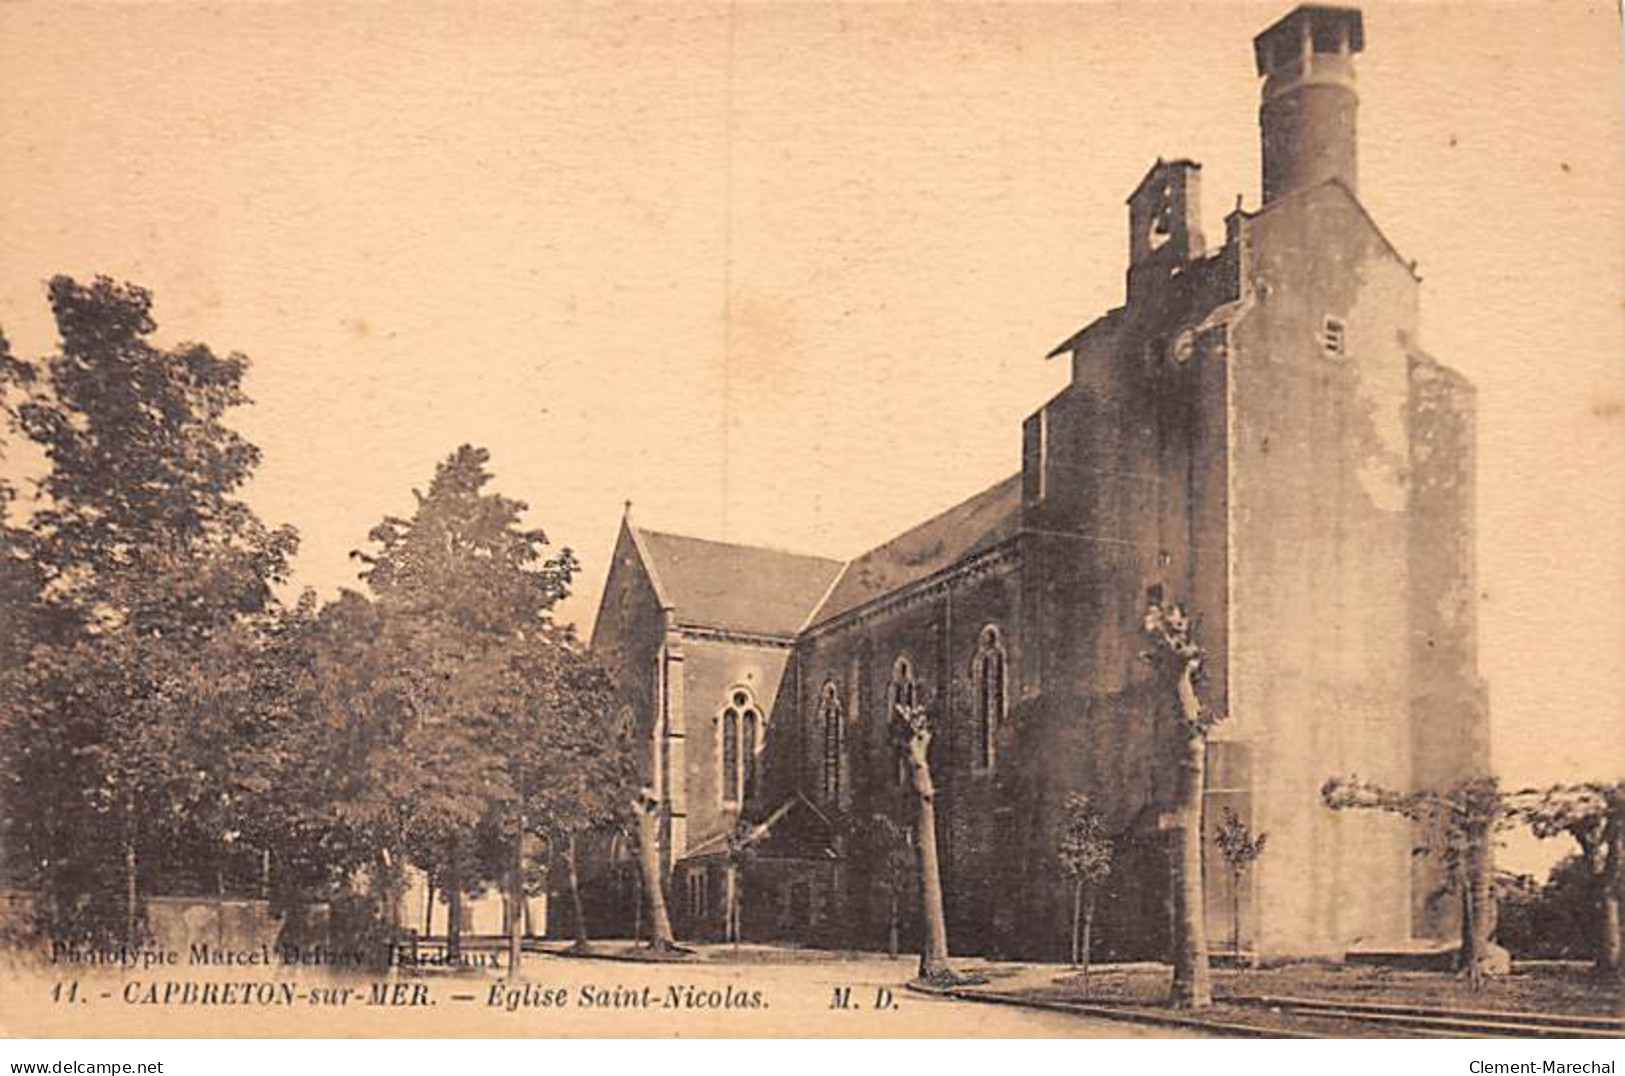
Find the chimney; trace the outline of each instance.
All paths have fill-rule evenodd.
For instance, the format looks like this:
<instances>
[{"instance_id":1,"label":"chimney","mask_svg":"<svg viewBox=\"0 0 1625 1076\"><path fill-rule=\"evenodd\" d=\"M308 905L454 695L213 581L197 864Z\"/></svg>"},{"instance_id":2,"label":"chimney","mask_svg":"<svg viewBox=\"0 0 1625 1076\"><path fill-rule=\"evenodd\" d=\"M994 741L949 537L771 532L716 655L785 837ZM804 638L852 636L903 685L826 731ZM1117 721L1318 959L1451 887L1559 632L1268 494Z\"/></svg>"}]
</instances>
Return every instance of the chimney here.
<instances>
[{"instance_id":1,"label":"chimney","mask_svg":"<svg viewBox=\"0 0 1625 1076\"><path fill-rule=\"evenodd\" d=\"M1305 3L1253 39L1258 74L1264 78L1260 110L1263 168L1263 202L1267 204L1282 196L1336 177L1357 193L1355 54L1363 50L1363 22L1359 9Z\"/></svg>"}]
</instances>

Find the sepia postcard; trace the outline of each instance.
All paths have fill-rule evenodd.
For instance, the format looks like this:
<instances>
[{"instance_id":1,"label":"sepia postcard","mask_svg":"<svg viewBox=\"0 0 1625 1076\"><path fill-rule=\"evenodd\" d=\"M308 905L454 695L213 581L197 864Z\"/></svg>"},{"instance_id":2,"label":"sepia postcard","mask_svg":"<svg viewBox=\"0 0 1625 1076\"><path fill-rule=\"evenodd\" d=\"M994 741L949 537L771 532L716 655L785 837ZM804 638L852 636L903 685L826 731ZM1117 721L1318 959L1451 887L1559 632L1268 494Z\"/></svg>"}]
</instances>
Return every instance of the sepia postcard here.
<instances>
[{"instance_id":1,"label":"sepia postcard","mask_svg":"<svg viewBox=\"0 0 1625 1076\"><path fill-rule=\"evenodd\" d=\"M10 1038L1625 1038L1625 235L1619 6L1599 3L440 3L15 3L0 5L0 405L0 1034ZM1558 1072L1614 1072L1617 1042Z\"/></svg>"}]
</instances>

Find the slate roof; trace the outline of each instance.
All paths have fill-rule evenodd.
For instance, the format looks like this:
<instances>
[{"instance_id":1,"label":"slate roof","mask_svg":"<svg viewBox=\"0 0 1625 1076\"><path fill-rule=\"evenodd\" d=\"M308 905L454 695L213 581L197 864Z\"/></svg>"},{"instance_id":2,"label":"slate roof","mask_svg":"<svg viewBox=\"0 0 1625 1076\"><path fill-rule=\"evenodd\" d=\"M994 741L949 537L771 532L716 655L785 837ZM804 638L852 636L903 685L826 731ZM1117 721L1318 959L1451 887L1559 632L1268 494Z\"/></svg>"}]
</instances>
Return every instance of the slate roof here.
<instances>
[{"instance_id":1,"label":"slate roof","mask_svg":"<svg viewBox=\"0 0 1625 1076\"><path fill-rule=\"evenodd\" d=\"M902 587L931 576L1014 535L1020 527L1021 475L1017 473L850 562L820 607L808 621L808 627L822 623Z\"/></svg>"},{"instance_id":2,"label":"slate roof","mask_svg":"<svg viewBox=\"0 0 1625 1076\"><path fill-rule=\"evenodd\" d=\"M843 568L841 561L769 549L636 529L663 597L674 608L680 624L757 634L794 636L806 621Z\"/></svg>"}]
</instances>

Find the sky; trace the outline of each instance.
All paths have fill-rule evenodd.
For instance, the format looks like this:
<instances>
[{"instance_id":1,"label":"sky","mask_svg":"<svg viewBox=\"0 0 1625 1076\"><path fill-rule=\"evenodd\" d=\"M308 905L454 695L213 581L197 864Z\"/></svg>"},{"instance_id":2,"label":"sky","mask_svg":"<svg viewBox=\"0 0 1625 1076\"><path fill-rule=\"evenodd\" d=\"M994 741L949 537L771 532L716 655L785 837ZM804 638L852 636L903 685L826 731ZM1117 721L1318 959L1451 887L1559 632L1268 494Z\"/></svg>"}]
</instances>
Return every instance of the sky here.
<instances>
[{"instance_id":1,"label":"sky","mask_svg":"<svg viewBox=\"0 0 1625 1076\"><path fill-rule=\"evenodd\" d=\"M0 323L20 354L45 355L54 345L43 288L51 274L110 275L151 288L162 341L200 340L252 359L240 427L265 453L247 497L266 519L301 531L296 581L327 595L356 584L350 553L384 514L407 512L438 461L464 441L489 447L499 490L529 502L530 521L579 553L584 573L563 614L589 628L625 499L646 527L849 557L1018 469L1020 420L1065 384L1065 363L1044 354L1122 298L1127 195L1158 155L1201 160L1208 236L1237 201L1258 205L1257 93L1249 42L1287 3L942 5L265 3L75 4L15 0L0 7L0 228ZM1482 650L1498 766L1513 785L1625 774L1625 282L1619 17L1613 4L1367 4L1359 71L1361 200L1423 276L1423 346L1478 383Z\"/></svg>"}]
</instances>

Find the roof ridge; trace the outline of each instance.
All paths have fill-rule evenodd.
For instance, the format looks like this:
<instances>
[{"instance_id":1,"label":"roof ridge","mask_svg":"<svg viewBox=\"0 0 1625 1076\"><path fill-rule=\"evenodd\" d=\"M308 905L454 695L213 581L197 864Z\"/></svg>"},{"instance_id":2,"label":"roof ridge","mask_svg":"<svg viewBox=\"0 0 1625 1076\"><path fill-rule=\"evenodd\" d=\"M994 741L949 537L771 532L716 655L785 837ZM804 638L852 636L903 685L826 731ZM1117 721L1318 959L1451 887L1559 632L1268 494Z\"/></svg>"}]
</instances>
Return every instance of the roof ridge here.
<instances>
[{"instance_id":1,"label":"roof ridge","mask_svg":"<svg viewBox=\"0 0 1625 1076\"><path fill-rule=\"evenodd\" d=\"M632 541L634 549L643 566L658 603L662 610L668 611L674 609L654 560L644 541L644 531L630 517L629 512L623 519L623 523Z\"/></svg>"},{"instance_id":2,"label":"roof ridge","mask_svg":"<svg viewBox=\"0 0 1625 1076\"><path fill-rule=\"evenodd\" d=\"M833 565L846 565L846 561L838 557L764 544L728 540L638 526L637 529L644 535L662 538L671 538L732 548L753 550L757 551L826 562Z\"/></svg>"},{"instance_id":3,"label":"roof ridge","mask_svg":"<svg viewBox=\"0 0 1625 1076\"><path fill-rule=\"evenodd\" d=\"M1342 177L1333 175L1307 186L1296 188L1280 195L1245 215L1249 220L1264 216L1280 204L1332 187L1339 189L1358 211L1395 261L1405 268L1418 283L1422 280L1415 260L1407 258L1398 248L1360 198L1357 192Z\"/></svg>"}]
</instances>

